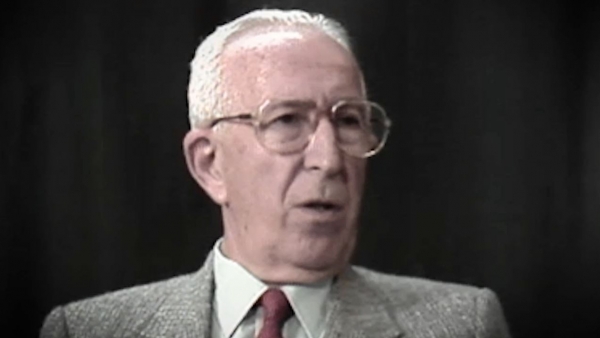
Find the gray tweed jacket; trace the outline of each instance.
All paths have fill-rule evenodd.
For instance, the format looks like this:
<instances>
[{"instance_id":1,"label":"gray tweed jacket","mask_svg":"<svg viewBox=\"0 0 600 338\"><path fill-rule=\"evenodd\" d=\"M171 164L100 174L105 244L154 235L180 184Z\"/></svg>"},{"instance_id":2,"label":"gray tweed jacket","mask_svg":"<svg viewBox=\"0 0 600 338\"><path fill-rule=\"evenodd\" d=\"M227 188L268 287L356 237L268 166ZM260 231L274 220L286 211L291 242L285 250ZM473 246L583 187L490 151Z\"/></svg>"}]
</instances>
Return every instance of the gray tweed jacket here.
<instances>
[{"instance_id":1,"label":"gray tweed jacket","mask_svg":"<svg viewBox=\"0 0 600 338\"><path fill-rule=\"evenodd\" d=\"M509 336L502 309L494 293L490 290L379 273L359 267L349 267L333 284L328 302L327 331L323 338L346 337L360 338L427 337L458 337L503 338ZM213 286L213 255L210 254L202 268L195 273L176 277L168 280L117 291L55 308L47 317L42 327L40 337L195 337L210 338L211 331Z\"/></svg>"}]
</instances>

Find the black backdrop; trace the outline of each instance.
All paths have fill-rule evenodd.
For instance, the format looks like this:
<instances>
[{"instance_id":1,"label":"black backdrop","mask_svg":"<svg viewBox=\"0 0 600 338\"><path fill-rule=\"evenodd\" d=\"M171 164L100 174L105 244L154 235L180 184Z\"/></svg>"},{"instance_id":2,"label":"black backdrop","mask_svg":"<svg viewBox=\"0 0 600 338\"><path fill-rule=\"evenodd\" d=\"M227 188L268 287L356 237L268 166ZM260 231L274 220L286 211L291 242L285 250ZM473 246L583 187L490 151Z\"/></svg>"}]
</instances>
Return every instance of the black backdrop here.
<instances>
[{"instance_id":1,"label":"black backdrop","mask_svg":"<svg viewBox=\"0 0 600 338\"><path fill-rule=\"evenodd\" d=\"M186 87L188 64L198 43L214 26L258 6L296 7L323 12L341 20L351 32L370 87L371 97L386 106L395 122L387 148L371 162L360 243L354 262L384 271L492 287L502 300L514 337L567 337L600 331L600 126L600 5L573 1L477 0L451 1L415 0L246 1L158 0L38 0L0 5L2 46L0 76L1 139L0 190L0 320L2 336L8 331L23 337L36 335L44 315L55 305L84 297L197 269L220 233L219 211L190 179L185 168L180 143L186 129Z\"/></svg>"}]
</instances>

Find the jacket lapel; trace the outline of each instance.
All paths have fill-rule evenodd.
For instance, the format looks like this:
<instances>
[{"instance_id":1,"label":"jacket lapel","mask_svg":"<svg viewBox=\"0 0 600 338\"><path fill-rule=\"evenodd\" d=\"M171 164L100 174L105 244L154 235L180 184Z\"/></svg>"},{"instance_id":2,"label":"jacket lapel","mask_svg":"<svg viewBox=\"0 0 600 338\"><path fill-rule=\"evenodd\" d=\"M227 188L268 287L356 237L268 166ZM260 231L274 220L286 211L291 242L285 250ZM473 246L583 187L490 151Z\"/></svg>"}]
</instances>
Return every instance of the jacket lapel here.
<instances>
[{"instance_id":1,"label":"jacket lapel","mask_svg":"<svg viewBox=\"0 0 600 338\"><path fill-rule=\"evenodd\" d=\"M388 303L382 294L367 283L362 276L356 273L352 268L348 268L345 272L341 274L333 285L328 303L326 325L329 329L325 334L325 338L349 337L354 338L386 338L399 337L404 333L388 309Z\"/></svg>"},{"instance_id":2,"label":"jacket lapel","mask_svg":"<svg viewBox=\"0 0 600 338\"><path fill-rule=\"evenodd\" d=\"M140 332L141 337L179 337L210 338L211 333L212 315L212 309L214 285L213 270L213 254L212 250L201 269L193 274L183 277L178 286L171 293L167 294L155 313L148 321Z\"/></svg>"}]
</instances>

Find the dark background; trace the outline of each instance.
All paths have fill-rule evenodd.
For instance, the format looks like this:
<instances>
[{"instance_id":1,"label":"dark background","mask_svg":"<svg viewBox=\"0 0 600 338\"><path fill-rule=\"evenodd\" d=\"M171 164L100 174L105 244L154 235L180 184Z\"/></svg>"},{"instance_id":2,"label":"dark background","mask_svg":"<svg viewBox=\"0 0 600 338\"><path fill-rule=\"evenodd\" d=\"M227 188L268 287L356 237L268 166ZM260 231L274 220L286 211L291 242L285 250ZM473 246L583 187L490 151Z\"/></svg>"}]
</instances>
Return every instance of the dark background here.
<instances>
[{"instance_id":1,"label":"dark background","mask_svg":"<svg viewBox=\"0 0 600 338\"><path fill-rule=\"evenodd\" d=\"M386 149L371 161L361 238L355 262L378 270L491 287L500 297L514 337L569 337L600 332L600 89L600 2L501 0L487 1L379 0L281 1L37 0L1 4L0 128L0 335L35 337L46 313L56 305L107 291L197 270L220 233L220 212L187 175L180 143L187 129L186 90L189 62L200 39L220 24L258 6L296 7L323 12L340 20L350 30L374 100L384 104L395 123Z\"/></svg>"}]
</instances>

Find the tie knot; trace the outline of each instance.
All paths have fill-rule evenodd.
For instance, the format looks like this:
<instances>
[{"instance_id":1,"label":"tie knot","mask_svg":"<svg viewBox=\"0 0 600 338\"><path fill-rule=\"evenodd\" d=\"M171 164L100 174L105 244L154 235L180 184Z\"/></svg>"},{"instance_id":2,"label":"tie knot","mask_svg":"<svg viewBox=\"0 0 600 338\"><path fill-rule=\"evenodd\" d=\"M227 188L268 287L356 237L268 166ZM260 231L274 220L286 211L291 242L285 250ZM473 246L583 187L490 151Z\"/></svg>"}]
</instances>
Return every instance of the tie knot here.
<instances>
[{"instance_id":1,"label":"tie knot","mask_svg":"<svg viewBox=\"0 0 600 338\"><path fill-rule=\"evenodd\" d=\"M260 299L260 305L263 307L265 322L271 322L277 326L281 327L285 321L289 318L292 313L292 310L286 296L280 289L276 288L270 288L264 292Z\"/></svg>"}]
</instances>

